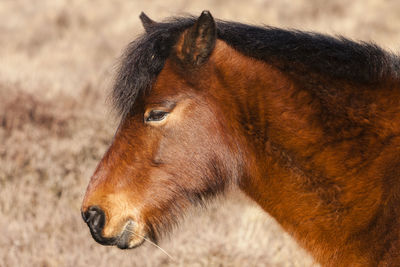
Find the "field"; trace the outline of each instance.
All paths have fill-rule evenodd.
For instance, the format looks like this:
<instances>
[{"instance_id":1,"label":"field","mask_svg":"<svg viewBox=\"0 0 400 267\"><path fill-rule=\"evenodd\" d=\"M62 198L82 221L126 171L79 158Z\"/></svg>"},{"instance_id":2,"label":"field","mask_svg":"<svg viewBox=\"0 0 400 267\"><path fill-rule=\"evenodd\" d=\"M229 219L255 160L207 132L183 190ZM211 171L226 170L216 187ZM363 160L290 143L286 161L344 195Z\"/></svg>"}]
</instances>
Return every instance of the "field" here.
<instances>
[{"instance_id":1,"label":"field","mask_svg":"<svg viewBox=\"0 0 400 267\"><path fill-rule=\"evenodd\" d=\"M280 226L254 203L238 192L232 192L210 203L206 209L193 208L182 225L159 245L174 258L171 259L160 250L148 243L135 250L122 251L112 247L104 247L94 242L80 216L80 204L91 174L110 142L117 125L118 119L107 98L121 53L126 45L143 31L138 16L142 10L157 21L172 15L197 14L206 8L217 18L256 24L262 24L342 35L358 40L373 41L389 50L400 51L400 1L358 0L353 1L341 0L332 1L304 0L259 0L235 1L212 0L192 1L177 0L157 1L113 1L43 0L39 1L19 0L0 0L0 250L0 266L268 266L317 266L306 252L302 250Z\"/></svg>"}]
</instances>

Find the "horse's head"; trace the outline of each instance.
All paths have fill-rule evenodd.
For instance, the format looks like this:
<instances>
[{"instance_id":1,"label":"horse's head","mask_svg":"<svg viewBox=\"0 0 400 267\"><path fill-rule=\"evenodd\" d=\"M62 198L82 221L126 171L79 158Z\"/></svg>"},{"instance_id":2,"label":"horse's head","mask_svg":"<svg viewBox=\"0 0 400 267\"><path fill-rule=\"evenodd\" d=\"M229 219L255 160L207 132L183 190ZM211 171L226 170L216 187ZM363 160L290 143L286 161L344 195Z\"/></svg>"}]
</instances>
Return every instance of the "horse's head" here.
<instances>
[{"instance_id":1,"label":"horse's head","mask_svg":"<svg viewBox=\"0 0 400 267\"><path fill-rule=\"evenodd\" d=\"M170 229L187 207L222 192L229 184L235 182L240 172L239 167L240 143L234 136L235 127L229 120L229 115L217 105L218 100L216 95L212 93L219 85L215 78L214 63L211 59L217 40L216 25L210 13L204 11L200 17L176 36L160 72L156 76L150 90L136 92L136 95L118 94L130 88L121 88L130 84L123 79L125 74L120 75L117 93L117 102L125 111L111 146L103 157L89 183L82 207L82 216L89 226L93 238L100 243L107 245L116 245L120 248L132 248L141 244L146 236L155 241L164 232ZM143 15L141 17L148 36L159 34L152 32L154 22ZM160 55L149 55L149 61ZM144 77L135 77L137 84ZM132 60L128 55L126 61Z\"/></svg>"}]
</instances>

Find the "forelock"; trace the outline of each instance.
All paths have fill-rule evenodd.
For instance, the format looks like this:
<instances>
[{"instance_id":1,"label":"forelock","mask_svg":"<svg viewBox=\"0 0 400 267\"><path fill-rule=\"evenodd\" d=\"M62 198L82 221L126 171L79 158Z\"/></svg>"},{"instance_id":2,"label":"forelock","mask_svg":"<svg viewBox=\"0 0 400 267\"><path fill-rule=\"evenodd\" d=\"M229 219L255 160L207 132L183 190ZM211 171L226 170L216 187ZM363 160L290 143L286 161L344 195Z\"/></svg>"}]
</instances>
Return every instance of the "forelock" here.
<instances>
[{"instance_id":1,"label":"forelock","mask_svg":"<svg viewBox=\"0 0 400 267\"><path fill-rule=\"evenodd\" d=\"M111 96L114 107L118 113L123 117L127 115L133 108L139 97L149 92L157 76L163 68L165 62L169 55L172 48L176 42L181 32L192 25L195 20L191 17L186 18L173 18L166 22L158 23L152 27L150 31L141 35L137 39L130 43L122 57Z\"/></svg>"}]
</instances>

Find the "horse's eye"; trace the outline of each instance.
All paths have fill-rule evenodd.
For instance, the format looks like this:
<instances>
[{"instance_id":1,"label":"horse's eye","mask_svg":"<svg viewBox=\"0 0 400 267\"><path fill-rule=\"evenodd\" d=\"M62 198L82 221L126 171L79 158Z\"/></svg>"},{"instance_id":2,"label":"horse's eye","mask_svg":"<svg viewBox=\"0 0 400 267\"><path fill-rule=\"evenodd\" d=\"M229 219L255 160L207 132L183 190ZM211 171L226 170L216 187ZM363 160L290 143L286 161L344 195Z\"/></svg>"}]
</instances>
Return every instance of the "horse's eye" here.
<instances>
[{"instance_id":1,"label":"horse's eye","mask_svg":"<svg viewBox=\"0 0 400 267\"><path fill-rule=\"evenodd\" d=\"M151 110L148 115L145 119L146 122L159 121L161 121L166 118L166 117L169 113L169 112L158 110Z\"/></svg>"}]
</instances>

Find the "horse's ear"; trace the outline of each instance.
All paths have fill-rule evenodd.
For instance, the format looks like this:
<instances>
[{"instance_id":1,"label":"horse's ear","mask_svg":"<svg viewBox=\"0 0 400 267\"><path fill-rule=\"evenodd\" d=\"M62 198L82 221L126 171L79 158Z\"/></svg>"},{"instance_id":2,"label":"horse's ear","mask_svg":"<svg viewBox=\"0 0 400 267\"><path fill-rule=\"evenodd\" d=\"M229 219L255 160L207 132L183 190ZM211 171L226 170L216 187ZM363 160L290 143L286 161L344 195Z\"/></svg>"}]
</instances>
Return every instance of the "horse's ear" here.
<instances>
[{"instance_id":1,"label":"horse's ear","mask_svg":"<svg viewBox=\"0 0 400 267\"><path fill-rule=\"evenodd\" d=\"M185 31L178 42L176 49L176 56L184 63L197 66L205 62L213 51L217 37L217 31L215 22L210 12L208 11L203 11L200 16L192 27Z\"/></svg>"},{"instance_id":2,"label":"horse's ear","mask_svg":"<svg viewBox=\"0 0 400 267\"><path fill-rule=\"evenodd\" d=\"M142 11L139 17L146 32L148 33L150 32L152 27L157 24L156 22L151 19L143 12Z\"/></svg>"}]
</instances>

